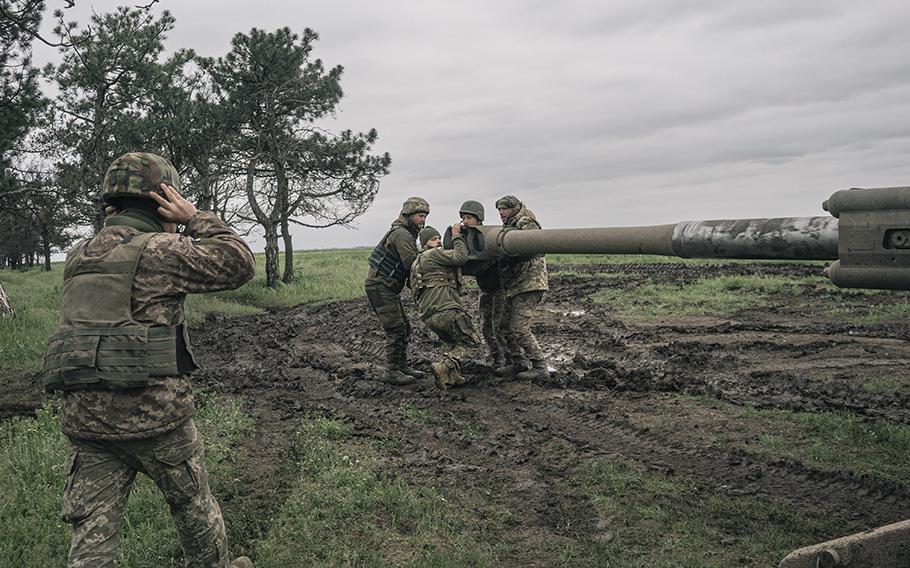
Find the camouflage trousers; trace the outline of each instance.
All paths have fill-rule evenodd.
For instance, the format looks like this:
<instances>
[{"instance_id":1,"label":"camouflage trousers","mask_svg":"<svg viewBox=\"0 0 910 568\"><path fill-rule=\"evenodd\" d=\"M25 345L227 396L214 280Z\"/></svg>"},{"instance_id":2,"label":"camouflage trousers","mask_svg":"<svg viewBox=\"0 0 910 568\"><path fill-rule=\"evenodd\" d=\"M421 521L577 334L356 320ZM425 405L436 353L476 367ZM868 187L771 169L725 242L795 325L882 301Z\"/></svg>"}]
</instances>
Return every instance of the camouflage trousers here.
<instances>
[{"instance_id":1,"label":"camouflage trousers","mask_svg":"<svg viewBox=\"0 0 910 568\"><path fill-rule=\"evenodd\" d=\"M479 309L481 317L481 327L483 338L489 352L489 357L494 366L502 365L506 350L504 340L503 321L502 317L506 300L505 290L498 289L490 292L481 291L479 299Z\"/></svg>"},{"instance_id":2,"label":"camouflage trousers","mask_svg":"<svg viewBox=\"0 0 910 568\"><path fill-rule=\"evenodd\" d=\"M504 333L504 342L507 350L512 359L513 364L521 366L529 367L535 362L544 362L544 356L538 342L531 329L538 308L544 297L544 292L535 291L518 294L506 300L503 311Z\"/></svg>"},{"instance_id":3,"label":"camouflage trousers","mask_svg":"<svg viewBox=\"0 0 910 568\"><path fill-rule=\"evenodd\" d=\"M368 281L365 285L366 295L374 311L378 317L385 334L386 365L391 368L400 368L406 365L406 353L408 341L411 333L411 327L399 294L380 282Z\"/></svg>"},{"instance_id":4,"label":"camouflage trousers","mask_svg":"<svg viewBox=\"0 0 910 568\"><path fill-rule=\"evenodd\" d=\"M446 351L440 363L448 369L448 377L442 387L464 384L466 380L463 374L464 363L471 361L477 361L481 356L481 342L476 332L471 318L465 311L456 309L449 309L435 313L423 321L446 345Z\"/></svg>"},{"instance_id":5,"label":"camouflage trousers","mask_svg":"<svg viewBox=\"0 0 910 568\"><path fill-rule=\"evenodd\" d=\"M168 504L177 529L188 568L225 568L228 564L227 538L220 508L210 491L203 459L203 441L191 419L174 430L154 438L125 441L105 441L70 438L69 470L63 499L62 519L74 526L67 568L111 568L117 566L119 545L127 501L137 473L145 473L155 482Z\"/></svg>"}]
</instances>

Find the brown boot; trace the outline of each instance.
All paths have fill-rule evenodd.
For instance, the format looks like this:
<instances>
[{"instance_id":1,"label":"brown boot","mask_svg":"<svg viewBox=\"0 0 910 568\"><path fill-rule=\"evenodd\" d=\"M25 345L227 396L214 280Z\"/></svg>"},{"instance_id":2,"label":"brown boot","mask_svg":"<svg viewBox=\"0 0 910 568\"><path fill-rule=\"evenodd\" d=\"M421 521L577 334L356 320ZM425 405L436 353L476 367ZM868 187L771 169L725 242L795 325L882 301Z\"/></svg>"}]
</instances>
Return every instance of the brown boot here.
<instances>
[{"instance_id":1,"label":"brown boot","mask_svg":"<svg viewBox=\"0 0 910 568\"><path fill-rule=\"evenodd\" d=\"M249 557L242 556L237 558L230 563L229 568L253 568L253 565Z\"/></svg>"},{"instance_id":2,"label":"brown boot","mask_svg":"<svg viewBox=\"0 0 910 568\"><path fill-rule=\"evenodd\" d=\"M459 370L444 362L432 363L431 369L436 378L435 385L442 390L446 390L448 387L461 385L466 382Z\"/></svg>"},{"instance_id":3,"label":"brown boot","mask_svg":"<svg viewBox=\"0 0 910 568\"><path fill-rule=\"evenodd\" d=\"M516 374L516 378L522 380L542 380L549 379L550 375L547 365L545 361L533 361L531 368Z\"/></svg>"}]
</instances>

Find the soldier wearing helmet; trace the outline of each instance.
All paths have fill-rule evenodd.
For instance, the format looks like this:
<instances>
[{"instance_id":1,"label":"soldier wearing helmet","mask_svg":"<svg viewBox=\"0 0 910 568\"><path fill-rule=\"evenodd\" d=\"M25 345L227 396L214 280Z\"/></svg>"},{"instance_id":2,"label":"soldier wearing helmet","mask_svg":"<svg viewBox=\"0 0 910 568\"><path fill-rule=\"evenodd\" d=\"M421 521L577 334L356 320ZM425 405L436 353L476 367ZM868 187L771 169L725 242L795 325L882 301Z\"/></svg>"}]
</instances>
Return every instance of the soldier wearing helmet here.
<instances>
[{"instance_id":1,"label":"soldier wearing helmet","mask_svg":"<svg viewBox=\"0 0 910 568\"><path fill-rule=\"evenodd\" d=\"M544 255L533 255L525 257L506 257L499 260L500 275L506 298L503 314L506 347L512 358L512 364L497 369L497 374L504 376L514 376L523 380L544 379L549 377L549 370L542 351L531 329L534 318L548 288L548 276ZM516 196L508 195L495 202L504 226L520 230L536 230L542 228L534 215Z\"/></svg>"},{"instance_id":2,"label":"soldier wearing helmet","mask_svg":"<svg viewBox=\"0 0 910 568\"><path fill-rule=\"evenodd\" d=\"M126 503L137 471L153 478L169 504L189 566L225 568L229 559L223 517L208 485L202 441L193 421L194 403L189 374L196 368L186 329L183 304L186 294L237 288L254 276L255 264L251 251L241 238L214 213L200 211L180 194L180 176L168 160L154 154L133 152L119 157L107 170L100 193L109 214L100 233L76 244L66 258L59 324L51 336L44 358L43 383L46 389L62 391L61 428L70 441L68 476L63 499L63 519L74 526L68 566L114 566L118 559L118 547ZM231 567L252 567L248 558L242 557L231 563ZM182 235L176 232L177 224L186 226Z\"/></svg>"},{"instance_id":3,"label":"soldier wearing helmet","mask_svg":"<svg viewBox=\"0 0 910 568\"><path fill-rule=\"evenodd\" d=\"M404 385L424 376L423 372L412 369L408 364L406 353L411 330L400 296L409 276L411 266L418 253L415 242L430 210L428 202L421 197L410 197L403 204L399 216L373 250L368 260L370 269L364 285L367 298L379 319L385 334L385 369L382 377L385 382L395 385Z\"/></svg>"},{"instance_id":4,"label":"soldier wearing helmet","mask_svg":"<svg viewBox=\"0 0 910 568\"><path fill-rule=\"evenodd\" d=\"M478 305L481 317L481 328L483 337L489 352L489 364L495 369L507 365L507 351L503 342L504 332L501 328L503 308L506 301L504 291L501 285L499 269L495 263L475 274L476 281L480 292ZM484 220L484 207L479 201L469 200L463 203L459 210L463 226L475 226L482 225Z\"/></svg>"},{"instance_id":5,"label":"soldier wearing helmet","mask_svg":"<svg viewBox=\"0 0 910 568\"><path fill-rule=\"evenodd\" d=\"M435 377L435 385L442 389L466 383L463 372L463 363L477 358L480 347L480 340L476 333L470 316L464 307L460 296L461 286L461 266L468 261L468 249L461 231L461 224L456 224L451 227L453 249L447 250L442 249L440 233L432 227L425 228L419 234L422 250L411 267L410 282L412 293L417 303L420 319L447 345L447 351L441 361L432 363L431 368Z\"/></svg>"}]
</instances>

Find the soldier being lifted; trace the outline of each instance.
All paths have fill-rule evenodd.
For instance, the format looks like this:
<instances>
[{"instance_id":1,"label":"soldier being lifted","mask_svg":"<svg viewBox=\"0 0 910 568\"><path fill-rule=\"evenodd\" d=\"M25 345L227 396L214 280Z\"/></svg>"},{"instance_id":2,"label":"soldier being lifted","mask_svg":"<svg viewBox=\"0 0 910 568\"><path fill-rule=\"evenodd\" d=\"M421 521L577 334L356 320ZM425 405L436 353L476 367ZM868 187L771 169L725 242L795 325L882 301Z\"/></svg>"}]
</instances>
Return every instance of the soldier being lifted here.
<instances>
[{"instance_id":1,"label":"soldier being lifted","mask_svg":"<svg viewBox=\"0 0 910 568\"><path fill-rule=\"evenodd\" d=\"M406 355L407 345L411 330L400 296L409 276L411 267L418 253L415 242L419 232L423 228L430 209L427 201L419 197L410 197L404 202L399 216L374 249L369 258L369 272L365 282L366 295L379 319L385 334L386 367L383 376L385 382L395 385L404 385L424 376L423 372L408 367Z\"/></svg>"},{"instance_id":2,"label":"soldier being lifted","mask_svg":"<svg viewBox=\"0 0 910 568\"><path fill-rule=\"evenodd\" d=\"M411 272L411 288L418 305L420 319L447 344L447 352L441 361L433 363L431 367L435 377L435 385L441 389L466 383L462 371L463 363L469 359L476 359L479 353L480 341L475 331L471 318L461 301L461 266L468 261L468 251L459 223L451 227L453 250L444 250L441 246L440 232L431 227L424 228L419 235L422 250L413 264Z\"/></svg>"},{"instance_id":3,"label":"soldier being lifted","mask_svg":"<svg viewBox=\"0 0 910 568\"><path fill-rule=\"evenodd\" d=\"M505 302L505 293L501 286L499 267L495 263L476 273L475 278L480 291L479 300L479 309L481 317L481 327L483 338L489 351L489 365L494 369L502 367L507 363L507 355L503 341L502 320L502 314ZM484 220L484 207L479 201L469 200L463 203L459 211L464 226L475 226L482 225Z\"/></svg>"},{"instance_id":4,"label":"soldier being lifted","mask_svg":"<svg viewBox=\"0 0 910 568\"><path fill-rule=\"evenodd\" d=\"M499 376L514 376L523 380L545 379L549 377L549 371L541 349L531 329L535 314L548 288L548 276L544 254L523 257L505 257L499 260L500 273L506 297L504 312L505 343L514 363L495 370ZM534 214L514 196L508 195L495 202L504 226L521 230L536 230L541 228Z\"/></svg>"},{"instance_id":5,"label":"soldier being lifted","mask_svg":"<svg viewBox=\"0 0 910 568\"><path fill-rule=\"evenodd\" d=\"M189 375L197 366L189 347L183 305L186 294L237 288L254 276L255 262L245 242L214 213L197 211L194 205L181 196L178 173L168 161L151 153L128 153L110 164L100 191L110 213L101 232L76 244L66 257L59 324L45 352L43 382L46 389L63 391L60 425L70 442L68 474L62 505L63 519L73 525L68 567L116 566L126 503L138 471L153 479L169 505L188 566L195 568L223 568L228 566L228 547L221 510L210 491L203 456L203 441L193 422L194 402ZM249 558L240 557L230 567L252 568ZM176 224L185 224L184 234L176 234Z\"/></svg>"}]
</instances>

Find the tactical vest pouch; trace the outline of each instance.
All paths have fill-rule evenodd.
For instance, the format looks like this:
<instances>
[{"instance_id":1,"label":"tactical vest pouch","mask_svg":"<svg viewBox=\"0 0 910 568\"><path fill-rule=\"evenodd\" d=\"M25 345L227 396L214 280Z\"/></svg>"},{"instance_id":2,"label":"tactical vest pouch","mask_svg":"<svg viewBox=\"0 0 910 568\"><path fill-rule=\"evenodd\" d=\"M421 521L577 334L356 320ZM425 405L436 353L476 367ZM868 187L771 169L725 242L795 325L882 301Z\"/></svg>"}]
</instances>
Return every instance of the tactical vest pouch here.
<instances>
[{"instance_id":1,"label":"tactical vest pouch","mask_svg":"<svg viewBox=\"0 0 910 568\"><path fill-rule=\"evenodd\" d=\"M411 271L411 288L414 295L415 299L419 300L425 290L429 288L440 287L450 287L460 290L461 285L460 268L452 269L447 268L428 270L423 270L421 266L421 259L419 255Z\"/></svg>"},{"instance_id":2,"label":"tactical vest pouch","mask_svg":"<svg viewBox=\"0 0 910 568\"><path fill-rule=\"evenodd\" d=\"M386 246L387 240L392 231L390 230L380 241L374 249L368 259L368 264L375 269L381 275L392 279L403 286L409 275L409 269L402 262L396 253L390 250Z\"/></svg>"}]
</instances>

